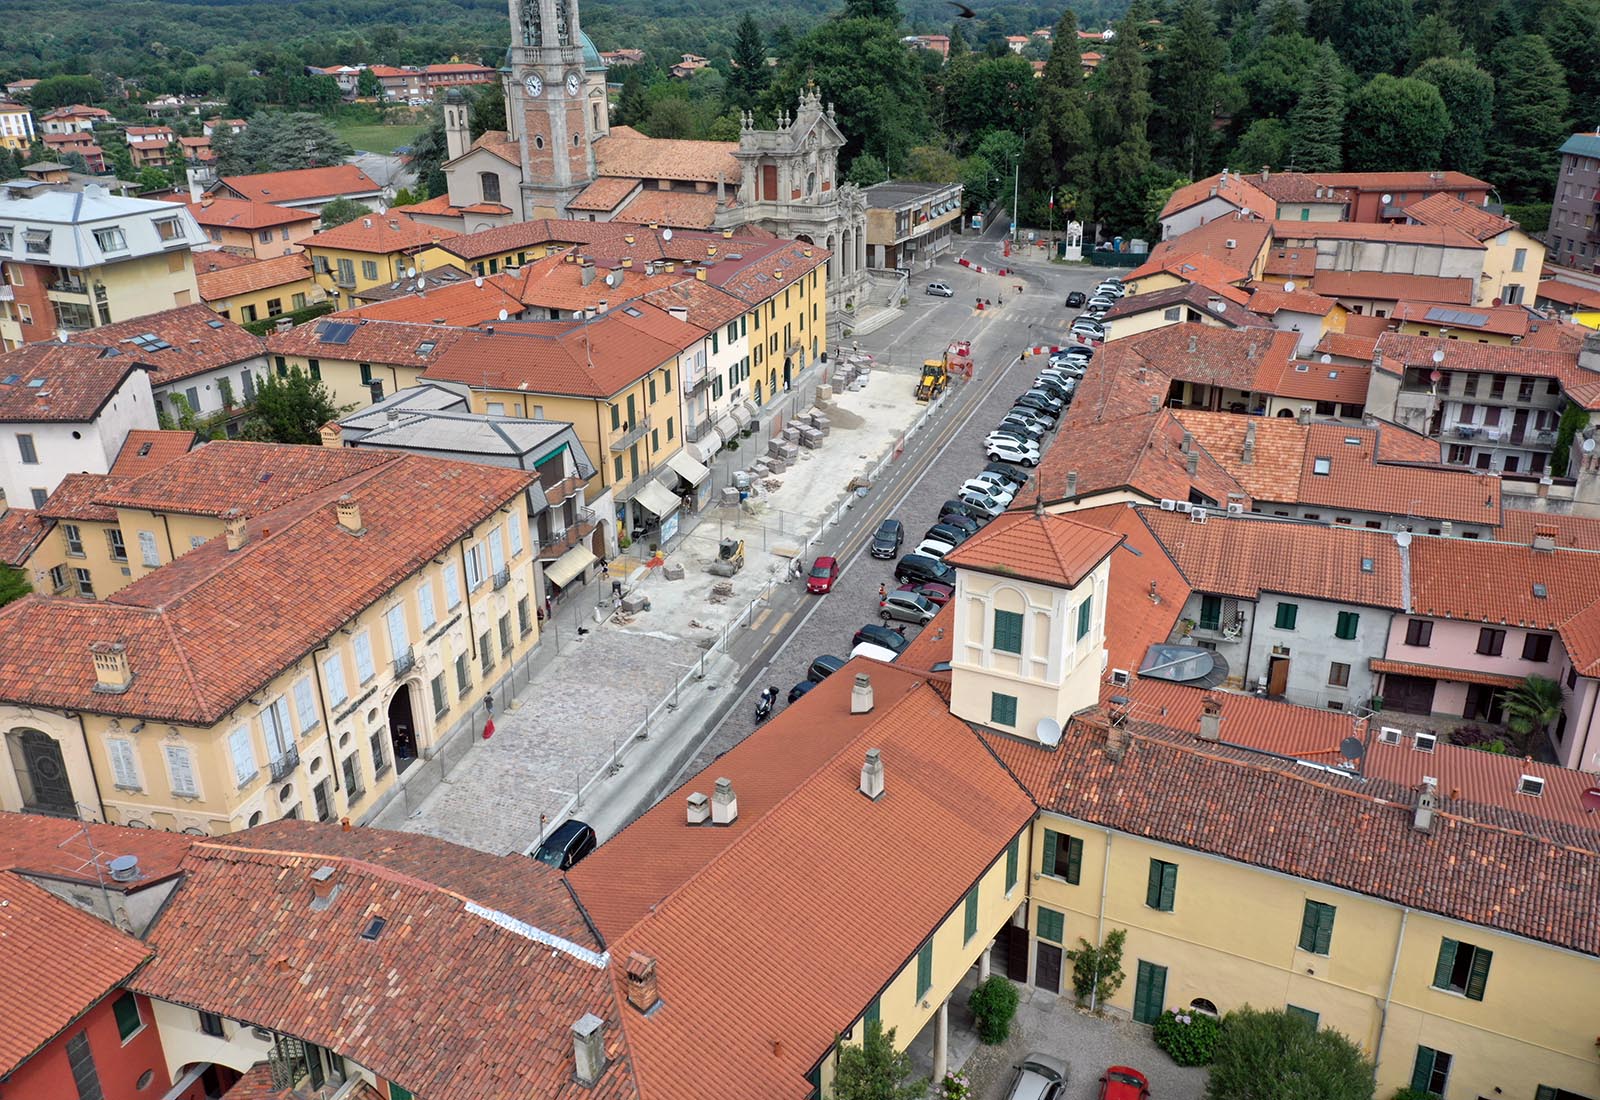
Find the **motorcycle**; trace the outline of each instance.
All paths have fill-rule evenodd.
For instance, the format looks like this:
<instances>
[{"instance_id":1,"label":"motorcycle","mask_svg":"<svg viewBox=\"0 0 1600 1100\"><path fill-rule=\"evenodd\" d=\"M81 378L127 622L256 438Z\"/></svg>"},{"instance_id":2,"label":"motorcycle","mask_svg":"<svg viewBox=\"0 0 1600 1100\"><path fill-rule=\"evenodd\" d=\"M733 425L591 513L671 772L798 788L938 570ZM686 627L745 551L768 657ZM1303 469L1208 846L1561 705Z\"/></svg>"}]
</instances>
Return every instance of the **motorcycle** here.
<instances>
[{"instance_id":1,"label":"motorcycle","mask_svg":"<svg viewBox=\"0 0 1600 1100\"><path fill-rule=\"evenodd\" d=\"M778 688L769 685L759 696L756 708L756 719L758 723L767 719L773 711L778 694Z\"/></svg>"}]
</instances>

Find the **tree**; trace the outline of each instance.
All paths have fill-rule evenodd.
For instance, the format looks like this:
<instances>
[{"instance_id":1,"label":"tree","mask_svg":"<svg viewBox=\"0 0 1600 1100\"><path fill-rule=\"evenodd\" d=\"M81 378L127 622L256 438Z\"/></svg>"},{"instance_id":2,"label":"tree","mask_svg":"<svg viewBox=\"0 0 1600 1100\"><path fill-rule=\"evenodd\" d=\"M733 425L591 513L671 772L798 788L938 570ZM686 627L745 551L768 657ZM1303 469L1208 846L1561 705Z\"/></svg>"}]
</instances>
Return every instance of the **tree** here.
<instances>
[{"instance_id":1,"label":"tree","mask_svg":"<svg viewBox=\"0 0 1600 1100\"><path fill-rule=\"evenodd\" d=\"M1308 172L1336 172L1342 165L1342 144L1346 116L1344 71L1330 45L1325 43L1319 48L1316 66L1308 76L1306 88L1288 119L1291 142L1289 158L1296 170Z\"/></svg>"},{"instance_id":2,"label":"tree","mask_svg":"<svg viewBox=\"0 0 1600 1100\"><path fill-rule=\"evenodd\" d=\"M1423 17L1412 32L1408 48L1407 71L1413 71L1431 58L1458 58L1463 50L1462 38L1458 30L1440 13L1434 12Z\"/></svg>"},{"instance_id":3,"label":"tree","mask_svg":"<svg viewBox=\"0 0 1600 1100\"><path fill-rule=\"evenodd\" d=\"M371 213L370 208L356 201L343 197L339 197L325 205L320 212L320 229L325 230L345 224L357 218Z\"/></svg>"},{"instance_id":4,"label":"tree","mask_svg":"<svg viewBox=\"0 0 1600 1100\"><path fill-rule=\"evenodd\" d=\"M1557 60L1565 70L1568 78L1571 112L1576 119L1592 122L1600 117L1600 3L1595 0L1558 0L1548 16L1544 36Z\"/></svg>"},{"instance_id":5,"label":"tree","mask_svg":"<svg viewBox=\"0 0 1600 1100\"><path fill-rule=\"evenodd\" d=\"M229 80L225 86L224 95L227 101L227 111L231 116L248 120L265 104L265 91L264 82L257 77L243 76Z\"/></svg>"},{"instance_id":6,"label":"tree","mask_svg":"<svg viewBox=\"0 0 1600 1100\"><path fill-rule=\"evenodd\" d=\"M181 188L187 186L187 177L188 155L181 142L174 140L167 145L166 152L169 176L174 187Z\"/></svg>"},{"instance_id":7,"label":"tree","mask_svg":"<svg viewBox=\"0 0 1600 1100\"><path fill-rule=\"evenodd\" d=\"M12 180L20 176L21 165L15 154L8 148L0 147L0 182Z\"/></svg>"},{"instance_id":8,"label":"tree","mask_svg":"<svg viewBox=\"0 0 1600 1100\"><path fill-rule=\"evenodd\" d=\"M333 132L321 118L313 114L264 112L256 116L249 125L228 147L228 163L218 162L221 174L234 174L288 170L341 164L352 151L351 147Z\"/></svg>"},{"instance_id":9,"label":"tree","mask_svg":"<svg viewBox=\"0 0 1600 1100\"><path fill-rule=\"evenodd\" d=\"M1090 107L1091 128L1096 147L1095 202L1097 220L1117 231L1134 228L1144 222L1143 204L1149 187L1141 181L1151 161L1147 125L1152 103L1148 87L1149 76L1139 34L1150 15L1144 0L1133 0L1094 79Z\"/></svg>"},{"instance_id":10,"label":"tree","mask_svg":"<svg viewBox=\"0 0 1600 1100\"><path fill-rule=\"evenodd\" d=\"M363 68L358 74L356 86L356 92L359 97L377 99L381 101L383 97L381 83L371 68Z\"/></svg>"},{"instance_id":11,"label":"tree","mask_svg":"<svg viewBox=\"0 0 1600 1100\"><path fill-rule=\"evenodd\" d=\"M857 156L851 163L846 176L846 182L853 183L863 187L886 181L889 177L884 164L880 159L869 153L864 153Z\"/></svg>"},{"instance_id":12,"label":"tree","mask_svg":"<svg viewBox=\"0 0 1600 1100\"><path fill-rule=\"evenodd\" d=\"M1398 72L1408 55L1413 23L1412 0L1348 0L1334 41L1345 63L1360 76L1367 77L1377 74Z\"/></svg>"},{"instance_id":13,"label":"tree","mask_svg":"<svg viewBox=\"0 0 1600 1100\"><path fill-rule=\"evenodd\" d=\"M1568 477L1571 460L1571 447L1578 433L1588 427L1588 413L1578 402L1569 402L1563 410L1558 425L1551 463L1552 474L1557 477ZM1545 220L1536 224L1548 224L1548 214ZM1508 209L1507 217L1513 216Z\"/></svg>"},{"instance_id":14,"label":"tree","mask_svg":"<svg viewBox=\"0 0 1600 1100\"><path fill-rule=\"evenodd\" d=\"M754 107L771 77L766 63L767 49L759 28L750 12L745 12L737 25L732 55L732 63L727 88L728 106L741 110L748 110Z\"/></svg>"},{"instance_id":15,"label":"tree","mask_svg":"<svg viewBox=\"0 0 1600 1100\"><path fill-rule=\"evenodd\" d=\"M694 127L693 113L687 99L675 95L656 101L640 129L655 138L688 138L693 135Z\"/></svg>"},{"instance_id":16,"label":"tree","mask_svg":"<svg viewBox=\"0 0 1600 1100\"><path fill-rule=\"evenodd\" d=\"M1256 1011L1247 1006L1224 1016L1207 1085L1207 1100L1372 1100L1374 1093L1374 1068L1356 1044L1335 1030L1314 1028L1308 1021L1281 1011Z\"/></svg>"},{"instance_id":17,"label":"tree","mask_svg":"<svg viewBox=\"0 0 1600 1100\"><path fill-rule=\"evenodd\" d=\"M1126 929L1111 929L1106 935L1103 944L1097 947L1080 937L1078 948L1066 952L1066 957L1073 962L1073 985L1075 994L1079 1001L1097 1009L1111 998L1121 986L1126 976L1122 968L1123 951L1126 938Z\"/></svg>"},{"instance_id":18,"label":"tree","mask_svg":"<svg viewBox=\"0 0 1600 1100\"><path fill-rule=\"evenodd\" d=\"M443 164L448 158L448 144L444 130L442 109L435 111L430 125L412 139L410 164L417 177L417 190L425 192L424 198L435 197L447 193L447 181L443 171Z\"/></svg>"},{"instance_id":19,"label":"tree","mask_svg":"<svg viewBox=\"0 0 1600 1100\"><path fill-rule=\"evenodd\" d=\"M1039 81L1035 79L1031 63L1009 52L1006 57L982 60L963 68L959 79L951 78L946 91L947 126L956 134L962 152L972 152L988 133L998 130L1023 132L1036 116Z\"/></svg>"},{"instance_id":20,"label":"tree","mask_svg":"<svg viewBox=\"0 0 1600 1100\"><path fill-rule=\"evenodd\" d=\"M926 1081L911 1080L913 1069L909 1053L894 1049L895 1028L883 1030L878 1022L869 1022L864 1027L863 1044L858 1046L839 1044L837 1048L837 1068L834 1076L832 1096L836 1100L920 1100L926 1092Z\"/></svg>"},{"instance_id":21,"label":"tree","mask_svg":"<svg viewBox=\"0 0 1600 1100\"><path fill-rule=\"evenodd\" d=\"M1559 147L1569 134L1567 115L1569 100L1564 73L1543 38L1526 34L1503 43L1493 54L1493 71L1496 93L1494 120L1484 166L1507 201L1530 201L1548 196L1554 186L1559 165Z\"/></svg>"},{"instance_id":22,"label":"tree","mask_svg":"<svg viewBox=\"0 0 1600 1100\"><path fill-rule=\"evenodd\" d=\"M58 75L42 78L29 94L28 102L35 114L41 114L57 107L78 104L92 104L101 98L103 89L100 81L91 75Z\"/></svg>"},{"instance_id":23,"label":"tree","mask_svg":"<svg viewBox=\"0 0 1600 1100\"><path fill-rule=\"evenodd\" d=\"M284 376L270 371L259 376L251 415L242 427L242 432L248 439L293 444L320 444L320 428L349 409L335 405L331 395L321 379L312 379L296 365Z\"/></svg>"},{"instance_id":24,"label":"tree","mask_svg":"<svg viewBox=\"0 0 1600 1100\"><path fill-rule=\"evenodd\" d=\"M637 126L644 121L649 109L645 94L645 83L642 75L635 69L629 72L623 82L616 113L616 122L620 125Z\"/></svg>"},{"instance_id":25,"label":"tree","mask_svg":"<svg viewBox=\"0 0 1600 1100\"><path fill-rule=\"evenodd\" d=\"M147 166L139 170L136 181L141 192L162 192L170 189L171 181L168 173L159 168L152 166Z\"/></svg>"},{"instance_id":26,"label":"tree","mask_svg":"<svg viewBox=\"0 0 1600 1100\"><path fill-rule=\"evenodd\" d=\"M32 586L23 570L7 565L0 565L0 606L13 602L32 592Z\"/></svg>"},{"instance_id":27,"label":"tree","mask_svg":"<svg viewBox=\"0 0 1600 1100\"><path fill-rule=\"evenodd\" d=\"M1067 8L1053 31L1050 54L1039 82L1037 121L1030 136L1027 168L1031 187L1051 192L1064 185L1080 197L1080 207L1074 214L1086 218L1093 210L1086 199L1092 179L1094 154L1090 134L1088 100L1082 75L1080 49L1077 43L1078 22L1073 11Z\"/></svg>"},{"instance_id":28,"label":"tree","mask_svg":"<svg viewBox=\"0 0 1600 1100\"><path fill-rule=\"evenodd\" d=\"M469 116L469 127L472 134L479 134L494 131L505 131L507 127L503 86L496 80L480 87L475 93L471 94Z\"/></svg>"},{"instance_id":29,"label":"tree","mask_svg":"<svg viewBox=\"0 0 1600 1100\"><path fill-rule=\"evenodd\" d=\"M1450 126L1450 119L1438 89L1426 81L1381 73L1370 80L1351 98L1349 116L1362 120L1360 126L1351 128L1347 136L1346 167L1352 171L1386 170L1397 164L1409 165L1412 170L1430 170L1439 167L1444 141Z\"/></svg>"},{"instance_id":30,"label":"tree","mask_svg":"<svg viewBox=\"0 0 1600 1100\"><path fill-rule=\"evenodd\" d=\"M1517 738L1517 751L1522 754L1532 753L1540 741L1563 713L1563 689L1558 681L1538 676L1530 676L1505 696L1504 705L1507 727Z\"/></svg>"},{"instance_id":31,"label":"tree","mask_svg":"<svg viewBox=\"0 0 1600 1100\"><path fill-rule=\"evenodd\" d=\"M960 158L942 146L926 145L914 147L910 150L901 178L911 180L934 183L958 181L961 177L963 166Z\"/></svg>"},{"instance_id":32,"label":"tree","mask_svg":"<svg viewBox=\"0 0 1600 1100\"><path fill-rule=\"evenodd\" d=\"M1477 175L1483 167L1490 129L1493 124L1495 84L1491 75L1466 59L1434 58L1423 63L1412 76L1432 84L1439 90L1450 120L1441 158L1441 167Z\"/></svg>"},{"instance_id":33,"label":"tree","mask_svg":"<svg viewBox=\"0 0 1600 1100\"><path fill-rule=\"evenodd\" d=\"M1224 66L1224 47L1216 32L1215 20L1208 0L1184 0L1176 27L1167 42L1157 72L1154 115L1158 149L1165 159L1192 178L1208 163L1213 133L1212 122L1216 107L1217 80Z\"/></svg>"},{"instance_id":34,"label":"tree","mask_svg":"<svg viewBox=\"0 0 1600 1100\"><path fill-rule=\"evenodd\" d=\"M1239 120L1244 124L1262 118L1285 118L1298 101L1309 73L1316 63L1318 51L1317 44L1305 35L1273 35L1263 40L1239 74L1248 105Z\"/></svg>"},{"instance_id":35,"label":"tree","mask_svg":"<svg viewBox=\"0 0 1600 1100\"><path fill-rule=\"evenodd\" d=\"M1263 0L1259 8L1253 31L1260 36L1299 34L1305 30L1301 6L1294 0Z\"/></svg>"},{"instance_id":36,"label":"tree","mask_svg":"<svg viewBox=\"0 0 1600 1100\"><path fill-rule=\"evenodd\" d=\"M1317 42L1331 40L1338 34L1343 15L1343 0L1308 0L1305 25L1305 34Z\"/></svg>"},{"instance_id":37,"label":"tree","mask_svg":"<svg viewBox=\"0 0 1600 1100\"><path fill-rule=\"evenodd\" d=\"M843 15L844 19L870 19L888 22L898 27L901 16L896 0L846 0Z\"/></svg>"}]
</instances>

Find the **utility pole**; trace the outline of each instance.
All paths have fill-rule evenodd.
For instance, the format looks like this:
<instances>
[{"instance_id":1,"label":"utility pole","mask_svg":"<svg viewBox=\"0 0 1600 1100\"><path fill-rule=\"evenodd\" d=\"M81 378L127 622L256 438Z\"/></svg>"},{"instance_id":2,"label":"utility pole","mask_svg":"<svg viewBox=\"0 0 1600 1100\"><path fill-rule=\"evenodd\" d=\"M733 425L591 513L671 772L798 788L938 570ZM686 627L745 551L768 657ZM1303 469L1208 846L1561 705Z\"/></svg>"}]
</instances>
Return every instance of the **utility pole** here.
<instances>
[{"instance_id":1,"label":"utility pole","mask_svg":"<svg viewBox=\"0 0 1600 1100\"><path fill-rule=\"evenodd\" d=\"M1020 153L1014 156L1014 186L1013 203L1011 213L1011 235L1013 246L1016 242L1019 220L1018 206L1020 169Z\"/></svg>"}]
</instances>

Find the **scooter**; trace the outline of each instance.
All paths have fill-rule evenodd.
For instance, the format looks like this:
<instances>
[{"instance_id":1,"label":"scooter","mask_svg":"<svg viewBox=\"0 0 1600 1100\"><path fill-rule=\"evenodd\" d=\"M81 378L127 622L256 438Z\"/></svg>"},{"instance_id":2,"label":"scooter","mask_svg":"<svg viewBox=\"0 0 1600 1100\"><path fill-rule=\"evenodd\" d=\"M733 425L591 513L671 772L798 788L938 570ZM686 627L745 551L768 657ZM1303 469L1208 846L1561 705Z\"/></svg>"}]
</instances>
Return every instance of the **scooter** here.
<instances>
[{"instance_id":1,"label":"scooter","mask_svg":"<svg viewBox=\"0 0 1600 1100\"><path fill-rule=\"evenodd\" d=\"M759 696L756 708L756 719L758 723L767 719L772 712L778 695L778 688L769 685Z\"/></svg>"}]
</instances>

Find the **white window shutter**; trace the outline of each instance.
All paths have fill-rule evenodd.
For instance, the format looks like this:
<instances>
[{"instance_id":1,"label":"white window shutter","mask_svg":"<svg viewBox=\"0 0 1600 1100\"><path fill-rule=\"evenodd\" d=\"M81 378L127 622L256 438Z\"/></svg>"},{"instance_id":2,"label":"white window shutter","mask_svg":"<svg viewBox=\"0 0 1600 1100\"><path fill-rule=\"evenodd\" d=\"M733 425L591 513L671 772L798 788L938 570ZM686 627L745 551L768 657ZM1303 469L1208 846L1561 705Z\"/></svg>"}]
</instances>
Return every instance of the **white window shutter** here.
<instances>
[{"instance_id":1,"label":"white window shutter","mask_svg":"<svg viewBox=\"0 0 1600 1100\"><path fill-rule=\"evenodd\" d=\"M313 689L310 677L303 677L294 684L294 701L299 730L302 734L318 724L319 719L315 705Z\"/></svg>"},{"instance_id":2,"label":"white window shutter","mask_svg":"<svg viewBox=\"0 0 1600 1100\"><path fill-rule=\"evenodd\" d=\"M437 617L431 580L424 580L418 590L418 598L422 629L427 630L434 626L437 621Z\"/></svg>"},{"instance_id":3,"label":"white window shutter","mask_svg":"<svg viewBox=\"0 0 1600 1100\"><path fill-rule=\"evenodd\" d=\"M155 533L150 531L139 531L138 536L142 564L151 567L156 567L160 565Z\"/></svg>"},{"instance_id":4,"label":"white window shutter","mask_svg":"<svg viewBox=\"0 0 1600 1100\"><path fill-rule=\"evenodd\" d=\"M492 571L496 576L505 569L505 554L502 542L500 529L497 527L489 534L488 541Z\"/></svg>"},{"instance_id":5,"label":"white window shutter","mask_svg":"<svg viewBox=\"0 0 1600 1100\"><path fill-rule=\"evenodd\" d=\"M469 591L474 590L482 583L482 548L480 543L469 548L466 554L466 577Z\"/></svg>"},{"instance_id":6,"label":"white window shutter","mask_svg":"<svg viewBox=\"0 0 1600 1100\"><path fill-rule=\"evenodd\" d=\"M344 679L342 659L335 653L325 659L322 666L328 694L332 705L337 706L343 703L348 697Z\"/></svg>"},{"instance_id":7,"label":"white window shutter","mask_svg":"<svg viewBox=\"0 0 1600 1100\"><path fill-rule=\"evenodd\" d=\"M127 788L139 788L139 784L134 751L131 742L121 739L113 739L107 742L116 786Z\"/></svg>"},{"instance_id":8,"label":"white window shutter","mask_svg":"<svg viewBox=\"0 0 1600 1100\"><path fill-rule=\"evenodd\" d=\"M193 769L192 759L188 746L167 744L164 748L173 793L180 796L198 797L198 789Z\"/></svg>"},{"instance_id":9,"label":"white window shutter","mask_svg":"<svg viewBox=\"0 0 1600 1100\"><path fill-rule=\"evenodd\" d=\"M371 645L370 634L365 630L355 636L354 647L359 682L364 683L373 677L375 670Z\"/></svg>"},{"instance_id":10,"label":"white window shutter","mask_svg":"<svg viewBox=\"0 0 1600 1100\"><path fill-rule=\"evenodd\" d=\"M443 579L446 596L446 609L453 609L459 605L460 601L459 572L455 563L451 562L445 565L443 572Z\"/></svg>"},{"instance_id":11,"label":"white window shutter","mask_svg":"<svg viewBox=\"0 0 1600 1100\"><path fill-rule=\"evenodd\" d=\"M522 554L524 548L523 531L519 515L514 511L508 516L507 529L509 536L512 557Z\"/></svg>"},{"instance_id":12,"label":"white window shutter","mask_svg":"<svg viewBox=\"0 0 1600 1100\"><path fill-rule=\"evenodd\" d=\"M237 781L241 786L250 780L258 770L253 744L248 727L239 727L231 732L228 739Z\"/></svg>"},{"instance_id":13,"label":"white window shutter","mask_svg":"<svg viewBox=\"0 0 1600 1100\"><path fill-rule=\"evenodd\" d=\"M397 605L386 613L386 623L392 655L396 658L403 654L410 645L403 605Z\"/></svg>"}]
</instances>

